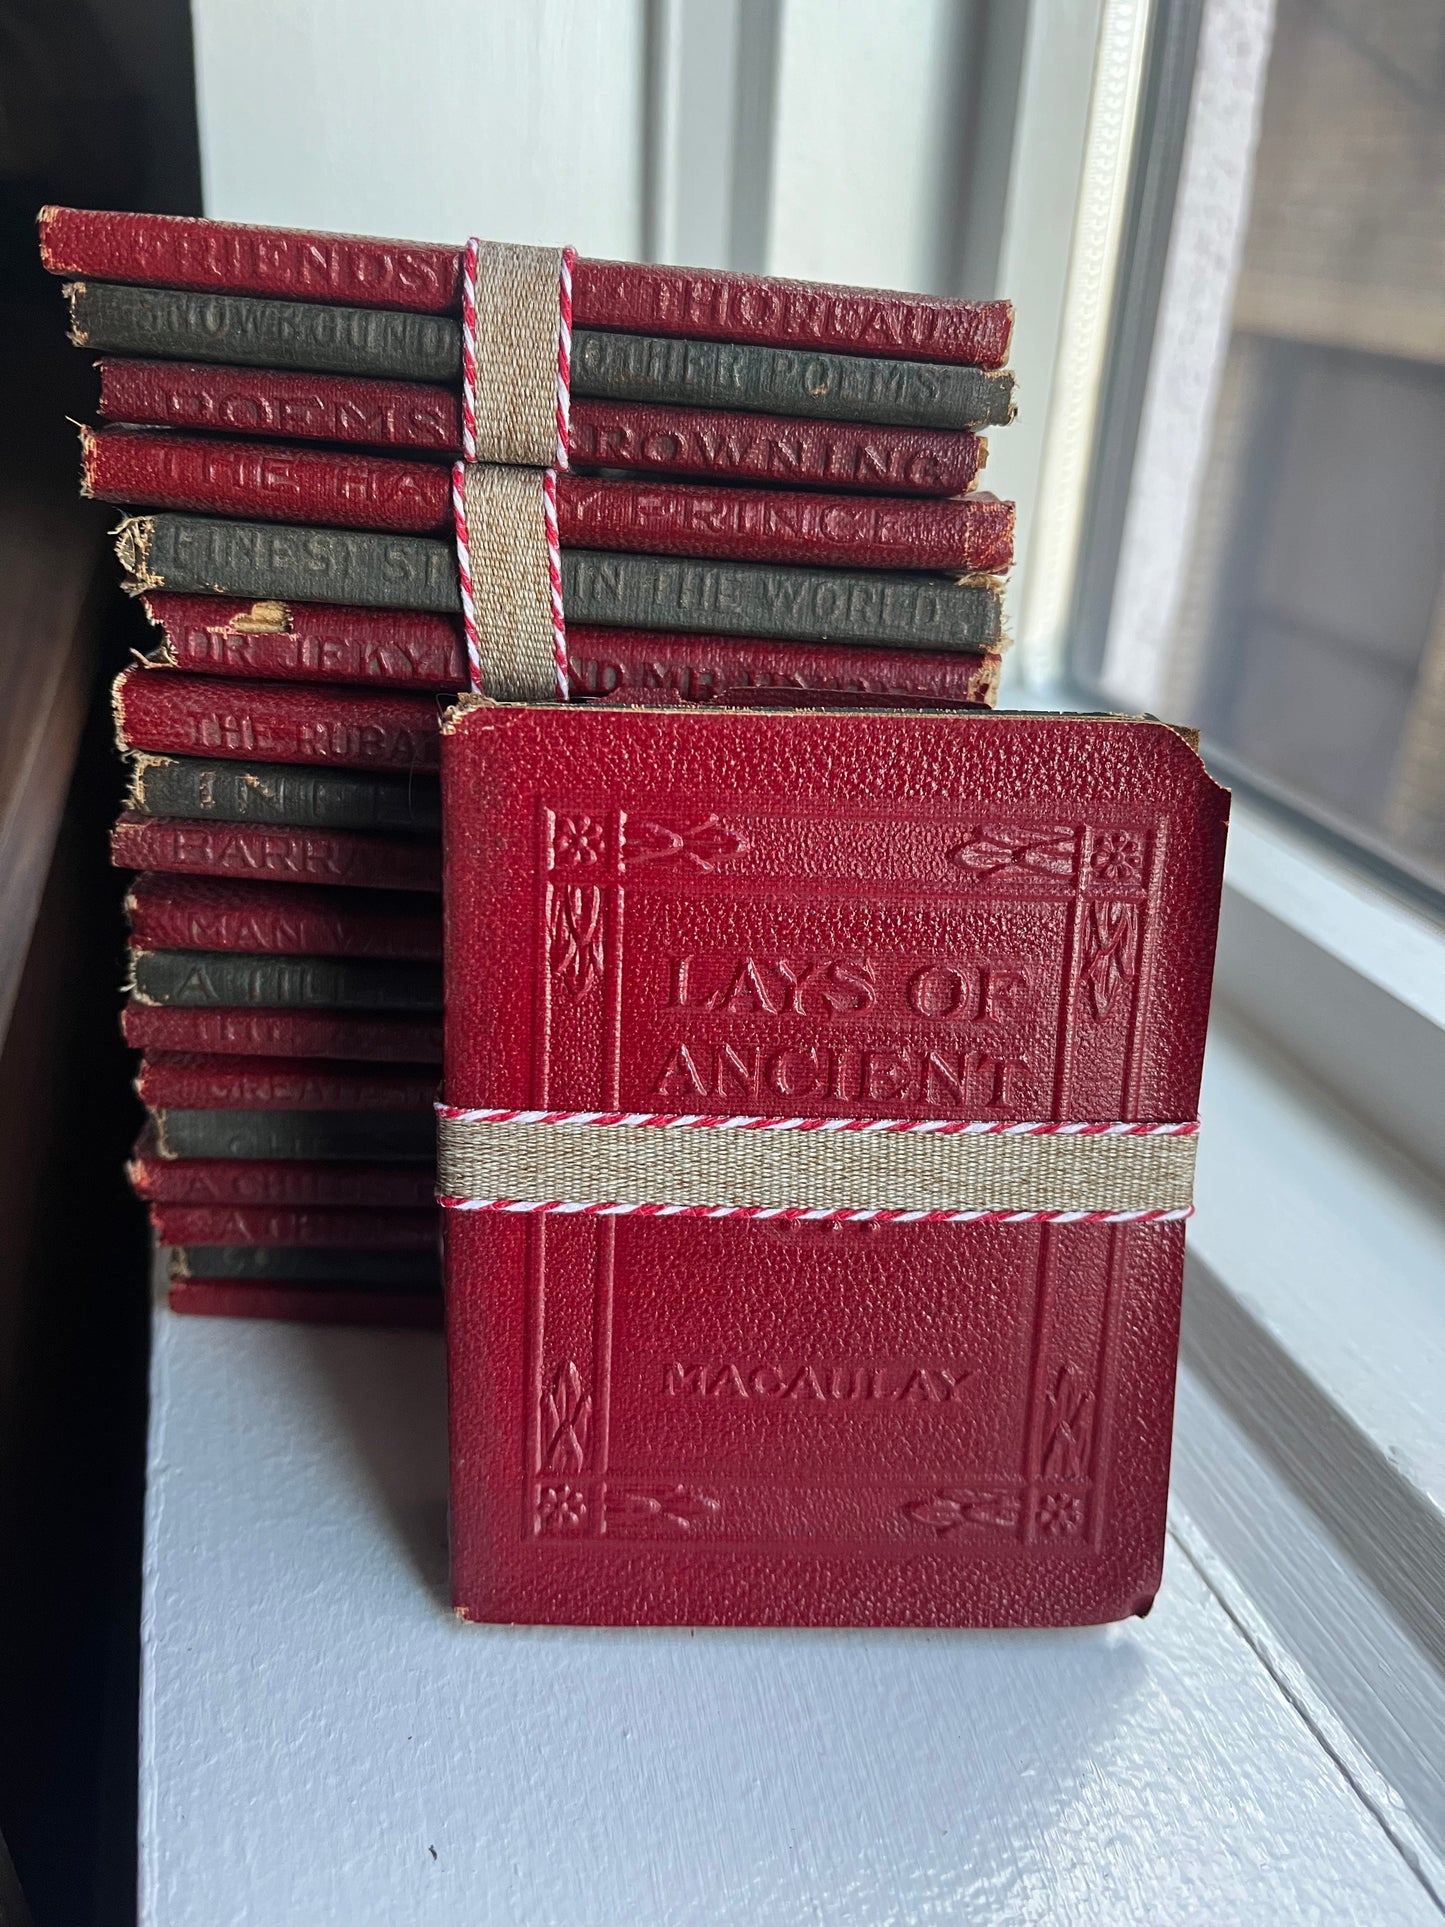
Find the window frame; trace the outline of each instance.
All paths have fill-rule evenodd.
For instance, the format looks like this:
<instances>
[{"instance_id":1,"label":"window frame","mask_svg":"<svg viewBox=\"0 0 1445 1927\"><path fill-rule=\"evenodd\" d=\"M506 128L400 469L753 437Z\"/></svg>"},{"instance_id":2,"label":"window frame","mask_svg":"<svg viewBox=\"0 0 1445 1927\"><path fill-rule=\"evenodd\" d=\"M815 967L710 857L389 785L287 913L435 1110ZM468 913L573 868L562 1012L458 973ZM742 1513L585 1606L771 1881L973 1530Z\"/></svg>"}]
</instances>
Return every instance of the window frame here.
<instances>
[{"instance_id":1,"label":"window frame","mask_svg":"<svg viewBox=\"0 0 1445 1927\"><path fill-rule=\"evenodd\" d=\"M1445 1892L1445 1751L1440 1747L1445 1635L1418 1618L1422 1548L1445 1545L1445 1447L1420 1450L1420 1415L1434 1412L1445 1330L1445 1228L1445 896L1368 834L1245 772L1206 738L1204 760L1235 791L1203 1112L1198 1216L1191 1229L1175 1492L1175 1541L1216 1565L1210 1580L1292 1697L1299 1690L1353 1754L1380 1821L1438 1896ZM1089 169L1128 167L1128 196L1110 302L1093 324L1107 333L1075 543L1028 553L1016 607L1020 665L1031 704L1175 713L1170 631L1185 588L1195 514L1226 352L1273 26L1274 0L1151 0L1146 53L1127 141L1086 153L1072 251L1088 245ZM1055 456L1088 355L1061 337L1048 403ZM1068 465L1045 455L1032 503L1020 496L1020 517L1070 513ZM1388 1717L1368 1689L1372 1678L1412 1682ZM1104 32L1093 91L1119 85ZM1403 1344L1380 1343L1387 1302L1409 1328Z\"/></svg>"}]
</instances>

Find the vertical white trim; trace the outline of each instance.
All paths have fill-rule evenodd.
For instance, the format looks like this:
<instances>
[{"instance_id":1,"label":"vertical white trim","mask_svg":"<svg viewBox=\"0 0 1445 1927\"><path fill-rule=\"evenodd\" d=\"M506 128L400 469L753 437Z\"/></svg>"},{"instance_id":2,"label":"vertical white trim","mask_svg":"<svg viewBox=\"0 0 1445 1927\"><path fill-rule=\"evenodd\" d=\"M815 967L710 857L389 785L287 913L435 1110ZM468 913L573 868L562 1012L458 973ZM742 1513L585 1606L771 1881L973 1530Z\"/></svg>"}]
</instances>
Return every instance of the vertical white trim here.
<instances>
[{"instance_id":1,"label":"vertical white trim","mask_svg":"<svg viewBox=\"0 0 1445 1927\"><path fill-rule=\"evenodd\" d=\"M1229 341L1229 322L1246 228L1274 9L1273 0L1206 0L1192 102L1122 542L1102 680L1111 697L1133 708L1163 709L1171 685L1169 662L1193 545L1210 433Z\"/></svg>"},{"instance_id":2,"label":"vertical white trim","mask_svg":"<svg viewBox=\"0 0 1445 1927\"><path fill-rule=\"evenodd\" d=\"M1089 78L1094 66L1102 0L1063 6L1030 0L1018 87L994 292L1013 301L1016 313L1011 359L1017 382L1019 416L1007 430L991 435L985 481L990 490L1018 504L1015 563L1004 594L1010 626L1017 626L1019 587L1025 574L1036 527L1036 502L1053 375L1063 318L1069 256L1088 117Z\"/></svg>"},{"instance_id":3,"label":"vertical white trim","mask_svg":"<svg viewBox=\"0 0 1445 1927\"><path fill-rule=\"evenodd\" d=\"M1017 595L1015 619L1023 673L1034 684L1054 679L1063 670L1067 623L1091 466L1098 399L1103 375L1127 202L1152 0L1104 0L1098 35L1068 267L1037 487L1031 507L1033 526Z\"/></svg>"},{"instance_id":4,"label":"vertical white trim","mask_svg":"<svg viewBox=\"0 0 1445 1927\"><path fill-rule=\"evenodd\" d=\"M705 267L729 265L735 167L735 127L740 25L740 0L650 0L647 17L649 98L645 104L647 119L647 252L652 260Z\"/></svg>"},{"instance_id":5,"label":"vertical white trim","mask_svg":"<svg viewBox=\"0 0 1445 1927\"><path fill-rule=\"evenodd\" d=\"M646 0L645 23L644 161L643 176L642 243L644 258L651 262L672 262L678 221L677 173L673 162L680 142L682 11L683 0Z\"/></svg>"},{"instance_id":6,"label":"vertical white trim","mask_svg":"<svg viewBox=\"0 0 1445 1927\"><path fill-rule=\"evenodd\" d=\"M759 269L767 246L769 169L776 122L774 90L779 0L646 0L646 97L644 103L644 227L646 255L652 260L692 266Z\"/></svg>"}]
</instances>

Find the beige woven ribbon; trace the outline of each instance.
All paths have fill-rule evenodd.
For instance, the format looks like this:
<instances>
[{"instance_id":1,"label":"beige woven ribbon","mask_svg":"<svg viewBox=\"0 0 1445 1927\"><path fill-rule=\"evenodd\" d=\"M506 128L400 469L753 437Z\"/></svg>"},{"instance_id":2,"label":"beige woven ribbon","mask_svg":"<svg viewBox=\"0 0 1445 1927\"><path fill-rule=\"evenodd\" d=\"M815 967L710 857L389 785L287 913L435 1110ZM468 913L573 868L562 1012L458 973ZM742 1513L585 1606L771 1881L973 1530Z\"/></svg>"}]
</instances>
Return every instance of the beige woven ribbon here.
<instances>
[{"instance_id":1,"label":"beige woven ribbon","mask_svg":"<svg viewBox=\"0 0 1445 1927\"><path fill-rule=\"evenodd\" d=\"M545 701L556 696L556 674L541 471L483 463L466 466L464 488L466 527L482 689L489 697L506 701Z\"/></svg>"},{"instance_id":2,"label":"beige woven ribbon","mask_svg":"<svg viewBox=\"0 0 1445 1927\"><path fill-rule=\"evenodd\" d=\"M443 1116L439 1118L439 1194L456 1200L562 1200L580 1203L829 1210L1179 1213L1190 1206L1196 1137L1192 1135L1026 1136L800 1130L757 1130L495 1121Z\"/></svg>"},{"instance_id":3,"label":"beige woven ribbon","mask_svg":"<svg viewBox=\"0 0 1445 1927\"><path fill-rule=\"evenodd\" d=\"M560 250L485 242L479 246L477 263L476 392L477 460L537 468L552 466L557 461L557 402Z\"/></svg>"}]
</instances>

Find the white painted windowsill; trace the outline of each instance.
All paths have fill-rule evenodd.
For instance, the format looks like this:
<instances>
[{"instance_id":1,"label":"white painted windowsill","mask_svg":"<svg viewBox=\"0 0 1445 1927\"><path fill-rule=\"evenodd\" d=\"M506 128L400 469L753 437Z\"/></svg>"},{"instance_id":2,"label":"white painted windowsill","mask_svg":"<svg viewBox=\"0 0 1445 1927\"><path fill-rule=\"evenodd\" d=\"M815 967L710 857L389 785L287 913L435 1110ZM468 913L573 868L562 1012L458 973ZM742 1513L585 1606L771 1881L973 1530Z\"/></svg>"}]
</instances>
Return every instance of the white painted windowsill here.
<instances>
[{"instance_id":1,"label":"white painted windowsill","mask_svg":"<svg viewBox=\"0 0 1445 1927\"><path fill-rule=\"evenodd\" d=\"M1227 873L1229 887L1399 1002L1441 1028L1445 1028L1445 928L1322 850L1319 845L1267 812L1236 799L1231 813Z\"/></svg>"},{"instance_id":2,"label":"white painted windowsill","mask_svg":"<svg viewBox=\"0 0 1445 1927\"><path fill-rule=\"evenodd\" d=\"M590 1631L464 1627L446 1609L443 1348L434 1335L320 1331L180 1318L156 1313L144 1625L141 1844L143 1927L323 1927L673 1923L1069 1922L1071 1927L1248 1921L1386 1927L1438 1920L1439 1862L1413 1815L1434 1784L1411 1731L1401 1761L1351 1722L1350 1682L1332 1675L1333 1630L1296 1626L1298 1578L1317 1609L1339 1563L1333 1542L1208 1386L1208 1332L1182 1380L1176 1494L1181 1503L1160 1600L1149 1619L1097 1631L1009 1634ZM1330 1162L1351 1146L1225 1031L1210 1054L1195 1256L1359 1423L1372 1425L1433 1504L1445 1472L1425 1396L1445 1332L1428 1288L1441 1230L1403 1180ZM1409 1723L1445 1718L1411 1636L1390 1645ZM1395 1621L1358 1580L1364 1599L1365 1675ZM1257 1587L1232 1522L1251 1513L1266 1556ZM1394 1242L1372 1243L1359 1212L1362 1196L1385 1211ZM1347 1314L1358 1299L1367 1311L1357 1344Z\"/></svg>"},{"instance_id":3,"label":"white painted windowsill","mask_svg":"<svg viewBox=\"0 0 1445 1927\"><path fill-rule=\"evenodd\" d=\"M1189 1253L1212 1272L1432 1508L1445 1516L1445 1437L1440 1390L1445 1383L1445 1214L1437 1192L1264 1049L1256 1035L1230 1025L1227 1016L1215 1020L1205 1061L1195 1218L1189 1228Z\"/></svg>"},{"instance_id":4,"label":"white painted windowsill","mask_svg":"<svg viewBox=\"0 0 1445 1927\"><path fill-rule=\"evenodd\" d=\"M1050 1921L1121 1927L1154 1922L1434 1923L1436 1907L1330 1753L1177 1545L1152 1617L1096 1632L981 1634L576 1631L463 1627L445 1606L443 1377L440 1340L428 1335L316 1331L182 1319L156 1315L144 1632L140 1914L145 1927L328 1927L746 1922Z\"/></svg>"}]
</instances>

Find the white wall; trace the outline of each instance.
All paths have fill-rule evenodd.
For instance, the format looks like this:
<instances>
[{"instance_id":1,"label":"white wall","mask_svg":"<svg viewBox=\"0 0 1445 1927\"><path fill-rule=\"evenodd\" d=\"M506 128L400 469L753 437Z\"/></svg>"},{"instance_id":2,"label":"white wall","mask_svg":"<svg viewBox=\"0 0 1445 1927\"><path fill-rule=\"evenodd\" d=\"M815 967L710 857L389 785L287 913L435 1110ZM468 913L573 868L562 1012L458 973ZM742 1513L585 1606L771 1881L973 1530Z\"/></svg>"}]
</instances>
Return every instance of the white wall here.
<instances>
[{"instance_id":1,"label":"white wall","mask_svg":"<svg viewBox=\"0 0 1445 1927\"><path fill-rule=\"evenodd\" d=\"M764 31L765 0L358 0L192 0L206 211L216 217L451 240L476 232L502 239L570 241L585 253L729 264L740 228L739 199L760 190L761 264L774 273L948 292L949 264L958 257L973 11L968 0L778 0L763 82L742 43ZM771 116L762 103L766 164L738 151L738 90L773 80ZM663 181L653 183L650 222L645 157L650 145ZM654 35L650 100L647 44L649 15Z\"/></svg>"},{"instance_id":2,"label":"white wall","mask_svg":"<svg viewBox=\"0 0 1445 1927\"><path fill-rule=\"evenodd\" d=\"M767 261L771 273L864 285L932 291L950 254L958 184L946 178L956 150L957 123L967 101L958 99L961 64L952 31L958 0L790 0L782 13Z\"/></svg>"},{"instance_id":3,"label":"white wall","mask_svg":"<svg viewBox=\"0 0 1445 1927\"><path fill-rule=\"evenodd\" d=\"M1028 25L999 274L999 291L1014 302L1016 313L1012 360L1017 380L1018 418L1008 431L990 436L986 486L1019 504L1015 570L1009 585L1008 614L1016 630L1020 621L1019 585L1027 568L1055 367L1066 302L1070 254L1085 148L1094 58L1103 0L1035 0Z\"/></svg>"},{"instance_id":4,"label":"white wall","mask_svg":"<svg viewBox=\"0 0 1445 1927\"><path fill-rule=\"evenodd\" d=\"M585 254L635 257L642 249L643 0L288 0L193 0L198 102L206 212L216 217L454 241L476 232L497 239L575 244Z\"/></svg>"}]
</instances>

